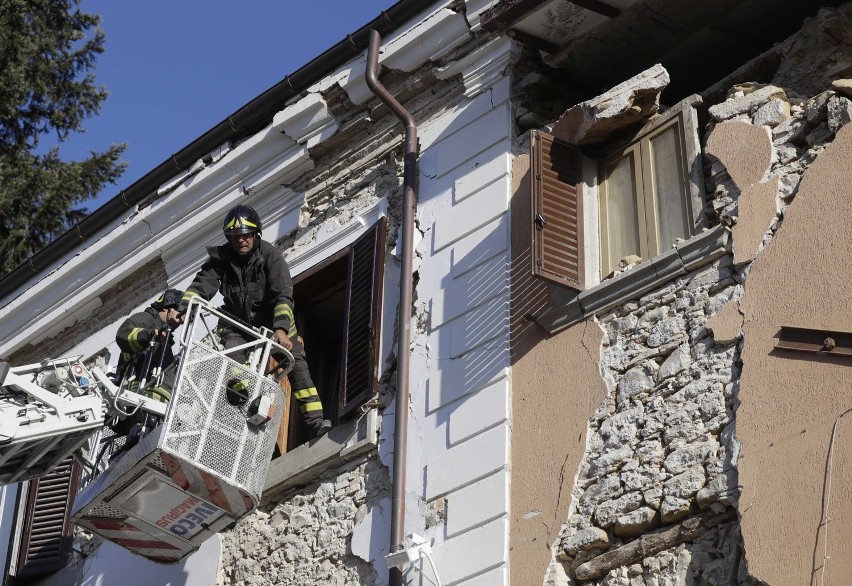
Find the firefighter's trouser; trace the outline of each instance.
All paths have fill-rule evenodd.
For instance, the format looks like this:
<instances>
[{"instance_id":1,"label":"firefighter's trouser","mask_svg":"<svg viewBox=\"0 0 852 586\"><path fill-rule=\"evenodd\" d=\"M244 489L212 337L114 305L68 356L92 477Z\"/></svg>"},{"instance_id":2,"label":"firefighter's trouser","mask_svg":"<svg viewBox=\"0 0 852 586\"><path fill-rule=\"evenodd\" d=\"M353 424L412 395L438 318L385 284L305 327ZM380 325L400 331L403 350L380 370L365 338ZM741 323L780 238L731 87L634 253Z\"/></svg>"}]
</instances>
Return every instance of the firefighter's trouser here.
<instances>
[{"instance_id":1,"label":"firefighter's trouser","mask_svg":"<svg viewBox=\"0 0 852 586\"><path fill-rule=\"evenodd\" d=\"M292 395L296 400L305 423L311 428L318 426L323 421L323 409L321 401L311 377L307 363L304 347L296 335L289 338L293 345L290 351L294 358L294 365L288 376L292 391ZM222 342L226 350L247 343L247 340L241 332L221 327L220 331ZM231 358L240 363L248 363L248 357L245 351L241 350L228 354Z\"/></svg>"}]
</instances>

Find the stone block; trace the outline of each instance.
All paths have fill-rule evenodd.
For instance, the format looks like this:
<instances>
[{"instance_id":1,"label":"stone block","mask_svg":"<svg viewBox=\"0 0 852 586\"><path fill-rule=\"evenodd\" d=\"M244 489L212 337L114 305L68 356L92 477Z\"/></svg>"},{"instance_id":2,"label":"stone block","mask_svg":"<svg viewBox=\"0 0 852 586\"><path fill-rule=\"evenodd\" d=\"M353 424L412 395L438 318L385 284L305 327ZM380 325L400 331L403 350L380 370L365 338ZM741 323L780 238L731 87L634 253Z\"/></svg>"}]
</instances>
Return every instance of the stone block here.
<instances>
[{"instance_id":1,"label":"stone block","mask_svg":"<svg viewBox=\"0 0 852 586\"><path fill-rule=\"evenodd\" d=\"M631 398L651 390L654 386L653 379L646 373L642 367L635 367L625 373L625 374L619 382L617 388L617 400L618 404L622 404Z\"/></svg>"},{"instance_id":2,"label":"stone block","mask_svg":"<svg viewBox=\"0 0 852 586\"><path fill-rule=\"evenodd\" d=\"M739 492L737 471L734 469L730 469L716 476L703 488L696 494L696 502L701 509L707 509L715 503L721 503L730 507L737 507Z\"/></svg>"},{"instance_id":3,"label":"stone block","mask_svg":"<svg viewBox=\"0 0 852 586\"><path fill-rule=\"evenodd\" d=\"M445 541L436 547L433 554L435 566L441 569L440 579L449 584L460 582L465 578L479 572L484 568L496 567L505 563L506 555L508 548L508 518L502 518Z\"/></svg>"},{"instance_id":4,"label":"stone block","mask_svg":"<svg viewBox=\"0 0 852 586\"><path fill-rule=\"evenodd\" d=\"M677 348L663 363L655 375L655 380L657 383L674 376L685 370L691 365L692 361L688 346L684 345Z\"/></svg>"},{"instance_id":5,"label":"stone block","mask_svg":"<svg viewBox=\"0 0 852 586\"><path fill-rule=\"evenodd\" d=\"M852 120L852 101L846 97L838 96L834 96L829 101L827 109L827 120L829 129L835 134L844 125Z\"/></svg>"},{"instance_id":6,"label":"stone block","mask_svg":"<svg viewBox=\"0 0 852 586\"><path fill-rule=\"evenodd\" d=\"M667 497L673 497L683 499L687 499L693 497L700 489L704 487L706 480L704 469L701 465L696 465L691 467L684 472L673 477L664 483L664 492Z\"/></svg>"},{"instance_id":7,"label":"stone block","mask_svg":"<svg viewBox=\"0 0 852 586\"><path fill-rule=\"evenodd\" d=\"M769 101L757 109L753 118L754 125L764 125L774 127L790 117L790 103L783 99L777 98Z\"/></svg>"},{"instance_id":8,"label":"stone block","mask_svg":"<svg viewBox=\"0 0 852 586\"><path fill-rule=\"evenodd\" d=\"M643 501L641 492L630 492L616 499L600 503L596 509L594 515L594 519L597 525L605 528L611 526L615 523L617 518L625 514L636 510L642 505Z\"/></svg>"},{"instance_id":9,"label":"stone block","mask_svg":"<svg viewBox=\"0 0 852 586\"><path fill-rule=\"evenodd\" d=\"M753 112L762 105L767 102L774 99L782 99L786 101L786 95L783 89L771 85L767 85L753 92L739 96L732 97L724 102L711 106L708 110L711 117L717 121L722 121L730 119L741 114Z\"/></svg>"},{"instance_id":10,"label":"stone block","mask_svg":"<svg viewBox=\"0 0 852 586\"><path fill-rule=\"evenodd\" d=\"M660 519L663 524L668 524L675 523L685 518L689 515L691 507L690 502L685 499L670 496L666 496L663 501L660 507Z\"/></svg>"},{"instance_id":11,"label":"stone block","mask_svg":"<svg viewBox=\"0 0 852 586\"><path fill-rule=\"evenodd\" d=\"M825 91L811 98L805 103L804 108L805 117L808 122L815 126L824 121L827 115L827 107L829 99L836 94L832 91Z\"/></svg>"},{"instance_id":12,"label":"stone block","mask_svg":"<svg viewBox=\"0 0 852 586\"><path fill-rule=\"evenodd\" d=\"M606 92L592 99L573 106L561 116L554 126L553 131L554 135L574 144L594 144L604 141L614 132L629 126L638 126L659 110L659 94L668 84L670 79L668 73L663 66L658 64L625 81Z\"/></svg>"},{"instance_id":13,"label":"stone block","mask_svg":"<svg viewBox=\"0 0 852 586\"><path fill-rule=\"evenodd\" d=\"M592 527L579 530L569 537L563 540L562 547L569 555L574 556L579 552L594 549L609 549L610 541L607 532L597 527Z\"/></svg>"},{"instance_id":14,"label":"stone block","mask_svg":"<svg viewBox=\"0 0 852 586\"><path fill-rule=\"evenodd\" d=\"M448 450L427 463L425 495L428 500L433 500L469 483L473 480L495 472L507 466L509 459L509 426L504 424L483 433Z\"/></svg>"},{"instance_id":15,"label":"stone block","mask_svg":"<svg viewBox=\"0 0 852 586\"><path fill-rule=\"evenodd\" d=\"M807 135L814 126L804 120L794 117L786 120L780 123L772 129L772 136L774 144L779 144L790 143L799 146L803 146Z\"/></svg>"},{"instance_id":16,"label":"stone block","mask_svg":"<svg viewBox=\"0 0 852 586\"><path fill-rule=\"evenodd\" d=\"M447 496L447 518L446 525L447 535L451 537L462 533L489 520L508 514L508 472L504 469L452 493Z\"/></svg>"},{"instance_id":17,"label":"stone block","mask_svg":"<svg viewBox=\"0 0 852 586\"><path fill-rule=\"evenodd\" d=\"M705 461L716 455L719 446L715 440L708 440L708 441L689 444L674 450L665 458L664 465L666 470L673 475L681 474L691 467L703 465ZM699 482L696 478L695 482Z\"/></svg>"},{"instance_id":18,"label":"stone block","mask_svg":"<svg viewBox=\"0 0 852 586\"><path fill-rule=\"evenodd\" d=\"M449 416L448 433L450 445L453 445L471 437L482 430L492 427L498 423L508 420L510 408L508 380L502 379L470 396L453 410Z\"/></svg>"},{"instance_id":19,"label":"stone block","mask_svg":"<svg viewBox=\"0 0 852 586\"><path fill-rule=\"evenodd\" d=\"M659 514L653 509L646 506L638 509L620 517L616 521L613 531L618 537L637 537L649 531L659 525Z\"/></svg>"},{"instance_id":20,"label":"stone block","mask_svg":"<svg viewBox=\"0 0 852 586\"><path fill-rule=\"evenodd\" d=\"M852 79L836 79L832 81L832 89L838 93L849 98L852 98Z\"/></svg>"}]
</instances>

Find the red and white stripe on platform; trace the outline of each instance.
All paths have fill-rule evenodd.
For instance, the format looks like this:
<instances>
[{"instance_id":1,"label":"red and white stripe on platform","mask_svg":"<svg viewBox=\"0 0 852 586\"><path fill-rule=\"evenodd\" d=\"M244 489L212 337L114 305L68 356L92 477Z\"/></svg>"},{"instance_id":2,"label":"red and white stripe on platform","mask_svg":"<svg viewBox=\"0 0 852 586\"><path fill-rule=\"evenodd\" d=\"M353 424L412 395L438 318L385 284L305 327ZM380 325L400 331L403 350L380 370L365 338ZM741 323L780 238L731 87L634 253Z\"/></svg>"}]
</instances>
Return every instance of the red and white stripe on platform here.
<instances>
[{"instance_id":1,"label":"red and white stripe on platform","mask_svg":"<svg viewBox=\"0 0 852 586\"><path fill-rule=\"evenodd\" d=\"M113 542L150 560L165 563L173 563L181 559L186 553L188 548L182 548L155 538L149 534L126 522L113 519L100 519L84 518L77 522L88 527L94 532Z\"/></svg>"},{"instance_id":2,"label":"red and white stripe on platform","mask_svg":"<svg viewBox=\"0 0 852 586\"><path fill-rule=\"evenodd\" d=\"M247 493L196 467L170 454L162 452L161 458L171 480L179 487L231 514L239 516L246 512L253 510L256 506L254 499Z\"/></svg>"}]
</instances>

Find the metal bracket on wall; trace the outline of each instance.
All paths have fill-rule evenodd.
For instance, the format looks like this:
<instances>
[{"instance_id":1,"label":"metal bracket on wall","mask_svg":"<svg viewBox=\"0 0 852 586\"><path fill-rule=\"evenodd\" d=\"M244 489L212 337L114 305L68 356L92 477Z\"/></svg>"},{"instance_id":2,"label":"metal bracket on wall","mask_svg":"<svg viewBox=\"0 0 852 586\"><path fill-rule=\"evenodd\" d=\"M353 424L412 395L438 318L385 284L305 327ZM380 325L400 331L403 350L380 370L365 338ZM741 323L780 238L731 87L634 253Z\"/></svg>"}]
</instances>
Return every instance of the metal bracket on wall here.
<instances>
[{"instance_id":1,"label":"metal bracket on wall","mask_svg":"<svg viewBox=\"0 0 852 586\"><path fill-rule=\"evenodd\" d=\"M852 333L804 328L782 326L774 347L780 349L823 354L852 356Z\"/></svg>"}]
</instances>

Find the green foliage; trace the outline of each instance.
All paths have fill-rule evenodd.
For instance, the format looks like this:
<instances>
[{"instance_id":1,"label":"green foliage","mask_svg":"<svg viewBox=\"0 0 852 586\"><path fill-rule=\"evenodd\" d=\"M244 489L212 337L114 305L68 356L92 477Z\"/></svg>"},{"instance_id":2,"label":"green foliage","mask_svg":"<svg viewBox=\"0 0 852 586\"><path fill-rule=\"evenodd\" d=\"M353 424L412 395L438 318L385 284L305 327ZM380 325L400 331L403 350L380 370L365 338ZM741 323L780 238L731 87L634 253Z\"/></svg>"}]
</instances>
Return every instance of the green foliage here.
<instances>
[{"instance_id":1,"label":"green foliage","mask_svg":"<svg viewBox=\"0 0 852 586\"><path fill-rule=\"evenodd\" d=\"M104 49L104 33L98 28L99 16L81 13L78 0L0 0L0 277L9 272L81 219L87 212L80 204L95 195L121 175L125 165L119 161L126 145L113 145L103 153L92 152L84 161L62 161L58 146L39 150L41 139L48 137L60 144L73 133L81 131L84 120L98 113L101 103L107 96L106 89L95 85L93 69L96 58Z\"/></svg>"}]
</instances>

